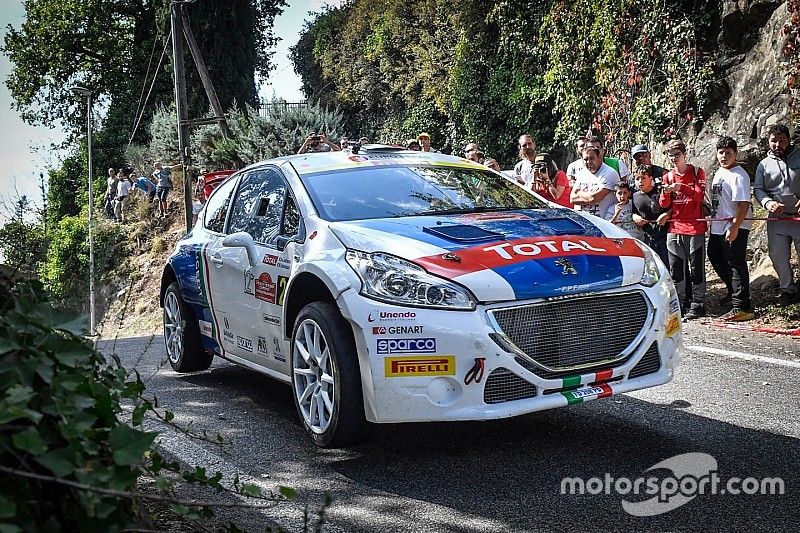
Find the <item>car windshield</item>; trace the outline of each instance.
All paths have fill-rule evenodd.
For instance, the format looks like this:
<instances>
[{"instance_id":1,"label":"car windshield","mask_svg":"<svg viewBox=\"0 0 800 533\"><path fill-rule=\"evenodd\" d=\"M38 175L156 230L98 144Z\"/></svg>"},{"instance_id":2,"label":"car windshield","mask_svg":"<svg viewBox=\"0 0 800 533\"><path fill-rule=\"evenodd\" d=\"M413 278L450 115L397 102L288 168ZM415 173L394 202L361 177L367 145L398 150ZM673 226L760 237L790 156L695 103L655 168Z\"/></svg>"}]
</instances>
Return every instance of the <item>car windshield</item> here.
<instances>
[{"instance_id":1,"label":"car windshield","mask_svg":"<svg viewBox=\"0 0 800 533\"><path fill-rule=\"evenodd\" d=\"M384 166L303 175L302 180L322 218L331 221L340 221L436 214L457 213L518 209L545 208L550 207L543 199L523 189L505 178L487 170L438 166Z\"/></svg>"}]
</instances>

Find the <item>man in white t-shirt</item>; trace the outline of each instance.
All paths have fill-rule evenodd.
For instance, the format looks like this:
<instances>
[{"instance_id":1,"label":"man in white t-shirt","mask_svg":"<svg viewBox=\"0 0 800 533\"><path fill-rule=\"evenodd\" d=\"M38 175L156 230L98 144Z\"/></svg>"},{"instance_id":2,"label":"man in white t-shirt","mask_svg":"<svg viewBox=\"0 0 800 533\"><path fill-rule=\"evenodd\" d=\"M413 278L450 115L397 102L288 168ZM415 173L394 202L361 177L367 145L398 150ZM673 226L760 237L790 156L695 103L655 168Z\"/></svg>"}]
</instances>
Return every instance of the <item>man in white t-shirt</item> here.
<instances>
[{"instance_id":1,"label":"man in white t-shirt","mask_svg":"<svg viewBox=\"0 0 800 533\"><path fill-rule=\"evenodd\" d=\"M124 211L128 195L131 191L132 185L127 177L124 177L117 182L116 198L114 205L114 213L116 221L124 223L125 221L125 215Z\"/></svg>"},{"instance_id":2,"label":"man in white t-shirt","mask_svg":"<svg viewBox=\"0 0 800 533\"><path fill-rule=\"evenodd\" d=\"M578 210L586 211L594 215L602 217L607 213L609 208L617 202L614 193L615 184L619 181L619 174L603 162L600 150L596 146L585 147L582 153L584 168L579 170L570 196L570 200Z\"/></svg>"},{"instance_id":3,"label":"man in white t-shirt","mask_svg":"<svg viewBox=\"0 0 800 533\"><path fill-rule=\"evenodd\" d=\"M744 169L736 163L737 143L732 137L721 137L716 144L716 156L720 166L714 176L712 184L712 218L707 252L710 263L720 278L725 284L731 296L732 310L721 317L722 320L735 322L749 320L755 317L749 291L749 274L746 255L748 237L752 222L747 219L752 217L750 178Z\"/></svg>"},{"instance_id":4,"label":"man in white t-shirt","mask_svg":"<svg viewBox=\"0 0 800 533\"><path fill-rule=\"evenodd\" d=\"M586 144L588 138L584 135L578 136L575 141L575 147L578 158L567 166L566 172L570 185L574 184L578 171L584 167L582 156L582 152Z\"/></svg>"},{"instance_id":5,"label":"man in white t-shirt","mask_svg":"<svg viewBox=\"0 0 800 533\"><path fill-rule=\"evenodd\" d=\"M537 155L536 146L536 142L530 134L523 134L518 138L519 154L520 161L515 164L514 170L517 182L530 189L534 180L533 175L533 166Z\"/></svg>"}]
</instances>

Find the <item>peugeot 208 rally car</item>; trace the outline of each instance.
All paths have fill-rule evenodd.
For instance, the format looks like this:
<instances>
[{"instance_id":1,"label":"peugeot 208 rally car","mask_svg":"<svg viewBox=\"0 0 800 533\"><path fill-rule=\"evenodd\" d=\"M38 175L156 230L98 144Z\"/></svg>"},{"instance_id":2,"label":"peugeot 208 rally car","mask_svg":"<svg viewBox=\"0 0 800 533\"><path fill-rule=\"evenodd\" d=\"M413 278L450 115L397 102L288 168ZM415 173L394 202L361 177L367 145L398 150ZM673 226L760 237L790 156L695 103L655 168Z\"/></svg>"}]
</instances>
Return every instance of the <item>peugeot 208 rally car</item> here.
<instances>
[{"instance_id":1,"label":"peugeot 208 rally car","mask_svg":"<svg viewBox=\"0 0 800 533\"><path fill-rule=\"evenodd\" d=\"M680 311L676 291L663 264L649 248L620 229L594 216L556 207L484 166L451 156L368 147L363 153L335 152L275 158L240 171L215 189L193 229L178 243L163 272L160 290L167 356L176 372L208 369L214 354L290 384L299 417L316 445L330 448L355 443L372 423L496 419L578 403L666 383L671 379L681 351Z\"/></svg>"}]
</instances>

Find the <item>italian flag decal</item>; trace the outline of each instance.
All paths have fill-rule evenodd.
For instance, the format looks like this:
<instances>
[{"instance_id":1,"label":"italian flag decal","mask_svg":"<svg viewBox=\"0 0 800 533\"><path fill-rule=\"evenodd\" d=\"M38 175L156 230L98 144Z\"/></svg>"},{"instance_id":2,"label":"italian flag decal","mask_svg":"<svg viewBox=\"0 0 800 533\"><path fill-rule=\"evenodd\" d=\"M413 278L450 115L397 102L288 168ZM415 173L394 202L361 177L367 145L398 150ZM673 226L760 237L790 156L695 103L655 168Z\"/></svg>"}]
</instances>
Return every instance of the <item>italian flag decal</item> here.
<instances>
[{"instance_id":1,"label":"italian flag decal","mask_svg":"<svg viewBox=\"0 0 800 533\"><path fill-rule=\"evenodd\" d=\"M568 405L578 404L583 403L585 399L596 399L609 397L613 395L613 387L605 382L595 386L588 386L569 391L563 391L559 393L566 398ZM607 369L591 374L571 376L562 379L562 387L567 388L579 386L585 384L595 383L609 380L613 377L614 369Z\"/></svg>"}]
</instances>

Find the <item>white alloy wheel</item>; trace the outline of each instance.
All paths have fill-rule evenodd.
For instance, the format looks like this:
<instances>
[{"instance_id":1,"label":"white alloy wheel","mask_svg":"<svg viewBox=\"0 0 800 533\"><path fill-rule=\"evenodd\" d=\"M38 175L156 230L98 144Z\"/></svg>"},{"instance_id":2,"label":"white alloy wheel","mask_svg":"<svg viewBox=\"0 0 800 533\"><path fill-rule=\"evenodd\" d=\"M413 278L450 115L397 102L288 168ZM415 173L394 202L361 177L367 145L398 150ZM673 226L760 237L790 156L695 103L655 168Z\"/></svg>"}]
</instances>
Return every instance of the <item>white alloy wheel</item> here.
<instances>
[{"instance_id":1,"label":"white alloy wheel","mask_svg":"<svg viewBox=\"0 0 800 533\"><path fill-rule=\"evenodd\" d=\"M334 376L333 361L331 357L328 342L320 326L312 318L308 318L300 324L294 343L296 352L300 357L293 357L293 371L296 377L293 381L295 396L306 425L312 433L321 434L328 429L334 413L335 389L336 385Z\"/></svg>"},{"instance_id":2,"label":"white alloy wheel","mask_svg":"<svg viewBox=\"0 0 800 533\"><path fill-rule=\"evenodd\" d=\"M176 294L170 291L165 294L163 315L164 334L167 353L169 360L173 365L178 363L183 354L183 343L182 338L183 328L181 310Z\"/></svg>"}]
</instances>

